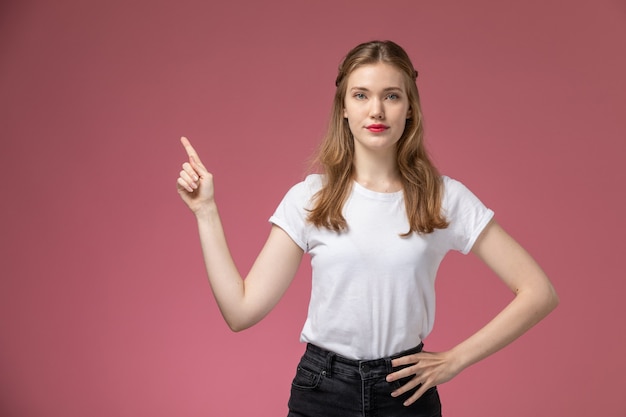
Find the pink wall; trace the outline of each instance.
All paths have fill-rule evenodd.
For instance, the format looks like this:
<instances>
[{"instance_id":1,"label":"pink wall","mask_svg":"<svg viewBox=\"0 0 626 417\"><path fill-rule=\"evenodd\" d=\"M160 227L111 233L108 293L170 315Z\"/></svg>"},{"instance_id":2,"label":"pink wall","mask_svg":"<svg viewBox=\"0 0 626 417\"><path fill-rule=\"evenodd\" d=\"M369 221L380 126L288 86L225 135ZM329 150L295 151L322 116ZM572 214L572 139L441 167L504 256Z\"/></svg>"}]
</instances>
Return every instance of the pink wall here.
<instances>
[{"instance_id":1,"label":"pink wall","mask_svg":"<svg viewBox=\"0 0 626 417\"><path fill-rule=\"evenodd\" d=\"M156 1L3 1L0 6L0 170L3 194L0 221L0 413L3 417L270 416L285 415L290 381L303 347L297 341L308 303L309 266L303 266L291 289L273 313L257 327L240 334L230 333L221 319L204 276L194 221L178 198L174 184L184 153L178 142L179 135L189 135L216 176L219 201L230 242L242 270L248 269L268 231L267 219L288 187L302 178L308 158L325 128L338 60L355 43L376 38L390 38L405 46L417 65L430 147L442 171L468 184L496 213L501 222L535 255L552 278L563 301L555 313L519 341L441 387L445 413L450 416L626 416L626 348L624 259L626 64L626 6L619 0L502 2L496 1L250 1L246 2ZM472 257L451 255L440 271L438 323L426 346L429 350L446 349L474 331L510 299L508 291Z\"/></svg>"}]
</instances>

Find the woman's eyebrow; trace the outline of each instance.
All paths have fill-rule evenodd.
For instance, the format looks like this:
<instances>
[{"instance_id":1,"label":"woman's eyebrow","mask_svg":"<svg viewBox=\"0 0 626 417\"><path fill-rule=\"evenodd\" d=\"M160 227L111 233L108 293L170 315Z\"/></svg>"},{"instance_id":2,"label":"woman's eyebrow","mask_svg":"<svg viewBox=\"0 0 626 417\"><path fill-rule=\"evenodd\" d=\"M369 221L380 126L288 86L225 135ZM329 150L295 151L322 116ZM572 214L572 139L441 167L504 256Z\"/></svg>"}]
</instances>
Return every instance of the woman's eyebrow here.
<instances>
[{"instance_id":1,"label":"woman's eyebrow","mask_svg":"<svg viewBox=\"0 0 626 417\"><path fill-rule=\"evenodd\" d=\"M383 89L383 92L393 91L397 91L401 92L404 90L400 87L388 87ZM369 92L371 91L368 88L364 87L355 86L351 88L350 91L356 91L354 90Z\"/></svg>"}]
</instances>

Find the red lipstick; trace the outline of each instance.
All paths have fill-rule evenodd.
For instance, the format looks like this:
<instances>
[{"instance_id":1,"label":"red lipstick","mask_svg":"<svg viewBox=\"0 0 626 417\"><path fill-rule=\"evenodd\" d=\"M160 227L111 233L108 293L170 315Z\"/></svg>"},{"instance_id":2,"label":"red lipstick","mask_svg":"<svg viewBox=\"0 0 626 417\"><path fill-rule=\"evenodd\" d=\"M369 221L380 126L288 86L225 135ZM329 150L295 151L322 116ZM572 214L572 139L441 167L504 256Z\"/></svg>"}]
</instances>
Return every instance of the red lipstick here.
<instances>
[{"instance_id":1,"label":"red lipstick","mask_svg":"<svg viewBox=\"0 0 626 417\"><path fill-rule=\"evenodd\" d=\"M389 128L388 127L388 126L381 124L373 124L366 126L366 130L367 129L372 132L377 133L379 133L384 131Z\"/></svg>"}]
</instances>

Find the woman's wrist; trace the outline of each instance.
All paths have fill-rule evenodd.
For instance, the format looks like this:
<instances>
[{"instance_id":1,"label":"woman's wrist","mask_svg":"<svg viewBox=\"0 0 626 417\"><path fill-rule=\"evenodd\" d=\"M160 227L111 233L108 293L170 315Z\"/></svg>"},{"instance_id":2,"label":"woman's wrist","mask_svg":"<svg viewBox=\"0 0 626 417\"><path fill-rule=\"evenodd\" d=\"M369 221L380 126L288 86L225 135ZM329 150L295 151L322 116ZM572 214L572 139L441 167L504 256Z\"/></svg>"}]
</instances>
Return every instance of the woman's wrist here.
<instances>
[{"instance_id":1,"label":"woman's wrist","mask_svg":"<svg viewBox=\"0 0 626 417\"><path fill-rule=\"evenodd\" d=\"M461 372L475 363L480 359L475 358L478 355L473 355L468 351L468 347L462 343L456 346L449 351L451 355L454 366L459 374Z\"/></svg>"},{"instance_id":2,"label":"woman's wrist","mask_svg":"<svg viewBox=\"0 0 626 417\"><path fill-rule=\"evenodd\" d=\"M198 221L207 220L214 216L218 214L217 206L214 200L213 201L207 202L198 206L193 212L195 216Z\"/></svg>"}]
</instances>

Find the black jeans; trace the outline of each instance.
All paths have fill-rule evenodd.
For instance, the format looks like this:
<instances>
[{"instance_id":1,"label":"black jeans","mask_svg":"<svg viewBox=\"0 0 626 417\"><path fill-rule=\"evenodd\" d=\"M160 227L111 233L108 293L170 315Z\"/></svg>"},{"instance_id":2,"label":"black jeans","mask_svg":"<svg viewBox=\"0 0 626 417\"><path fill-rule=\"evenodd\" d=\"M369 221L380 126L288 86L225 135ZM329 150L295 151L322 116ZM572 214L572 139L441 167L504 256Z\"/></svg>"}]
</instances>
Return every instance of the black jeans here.
<instances>
[{"instance_id":1,"label":"black jeans","mask_svg":"<svg viewBox=\"0 0 626 417\"><path fill-rule=\"evenodd\" d=\"M441 417L441 405L436 386L430 389L412 405L405 407L403 403L417 388L395 398L390 393L412 378L387 383L385 376L397 369L392 368L391 363L392 359L421 351L423 345L387 358L360 361L348 359L314 345L309 344L299 364L292 385L288 417Z\"/></svg>"}]
</instances>

